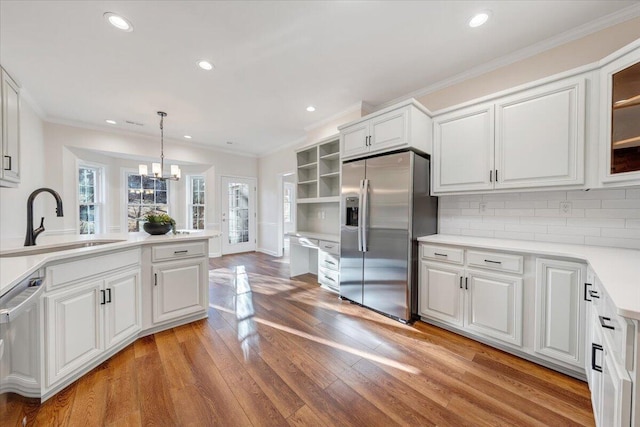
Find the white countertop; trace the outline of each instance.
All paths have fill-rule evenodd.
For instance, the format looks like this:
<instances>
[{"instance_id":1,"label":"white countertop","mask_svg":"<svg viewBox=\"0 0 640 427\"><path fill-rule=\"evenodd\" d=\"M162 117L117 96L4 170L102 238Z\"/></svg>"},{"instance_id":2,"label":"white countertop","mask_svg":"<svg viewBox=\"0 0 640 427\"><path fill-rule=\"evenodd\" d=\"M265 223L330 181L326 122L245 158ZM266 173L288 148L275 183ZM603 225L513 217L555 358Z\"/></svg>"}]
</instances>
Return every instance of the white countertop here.
<instances>
[{"instance_id":1,"label":"white countertop","mask_svg":"<svg viewBox=\"0 0 640 427\"><path fill-rule=\"evenodd\" d=\"M298 231L294 232L290 232L286 234L294 237L303 237L316 239L339 243L340 239L339 234L332 234L312 232L302 231Z\"/></svg>"},{"instance_id":2,"label":"white countertop","mask_svg":"<svg viewBox=\"0 0 640 427\"><path fill-rule=\"evenodd\" d=\"M205 230L184 234L152 236L144 232L119 234L83 235L39 236L37 246L27 248L23 247L24 239L9 239L0 241L0 297L7 292L23 279L49 262L75 257L101 253L113 250L152 244L190 240L201 240L219 236L220 232L213 230ZM103 245L56 251L43 254L5 257L1 255L10 252L28 251L30 249L54 248L65 244L92 241L103 241L106 240L118 240L118 242Z\"/></svg>"},{"instance_id":3,"label":"white countertop","mask_svg":"<svg viewBox=\"0 0 640 427\"><path fill-rule=\"evenodd\" d=\"M418 238L420 242L465 246L504 251L527 253L538 255L572 258L585 261L588 263L602 283L605 291L616 306L618 314L625 317L640 320L640 251L638 250L553 243L500 239L437 234Z\"/></svg>"}]
</instances>

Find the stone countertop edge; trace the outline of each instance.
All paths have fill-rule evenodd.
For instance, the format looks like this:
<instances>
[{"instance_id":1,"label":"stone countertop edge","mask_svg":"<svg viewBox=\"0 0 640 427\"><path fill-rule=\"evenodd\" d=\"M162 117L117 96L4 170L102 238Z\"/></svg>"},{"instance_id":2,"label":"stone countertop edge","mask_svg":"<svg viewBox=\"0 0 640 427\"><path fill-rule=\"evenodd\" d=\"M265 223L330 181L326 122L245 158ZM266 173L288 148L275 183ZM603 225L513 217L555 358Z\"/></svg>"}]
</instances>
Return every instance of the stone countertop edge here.
<instances>
[{"instance_id":1,"label":"stone countertop edge","mask_svg":"<svg viewBox=\"0 0 640 427\"><path fill-rule=\"evenodd\" d=\"M294 231L296 232L291 232L285 233L289 236L294 237L300 237L311 238L328 241L332 242L339 243L340 238L339 234L319 233L315 232L299 231Z\"/></svg>"},{"instance_id":2,"label":"stone countertop edge","mask_svg":"<svg viewBox=\"0 0 640 427\"><path fill-rule=\"evenodd\" d=\"M123 250L151 244L167 243L208 239L220 236L220 232L215 230L206 230L183 234L169 234L158 236L153 236L144 232L134 233L118 233L87 235L77 235L41 236L39 243L36 248L51 248L67 244L83 242L111 240L118 240L118 242L95 246L65 250L55 251L43 254L6 257L0 257L0 297L6 293L26 277L51 262L82 256L88 256L116 250ZM0 241L0 254L4 252L14 252L24 248L22 239L9 239Z\"/></svg>"},{"instance_id":3,"label":"stone countertop edge","mask_svg":"<svg viewBox=\"0 0 640 427\"><path fill-rule=\"evenodd\" d=\"M488 238L464 236L437 234L418 238L418 242L470 247L481 249L526 253L536 255L577 259L585 262L589 265L600 280L605 291L616 307L617 314L626 318L640 320L640 250L607 247L589 246L531 241Z\"/></svg>"}]
</instances>

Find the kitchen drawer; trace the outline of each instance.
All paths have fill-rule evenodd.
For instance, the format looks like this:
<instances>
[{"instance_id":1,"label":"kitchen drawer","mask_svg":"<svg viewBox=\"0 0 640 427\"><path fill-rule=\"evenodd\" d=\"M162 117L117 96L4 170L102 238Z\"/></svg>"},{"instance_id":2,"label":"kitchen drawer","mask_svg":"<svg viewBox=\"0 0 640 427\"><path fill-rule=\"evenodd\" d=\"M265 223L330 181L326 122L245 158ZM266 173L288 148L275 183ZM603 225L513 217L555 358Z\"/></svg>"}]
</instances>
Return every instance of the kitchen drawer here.
<instances>
[{"instance_id":1,"label":"kitchen drawer","mask_svg":"<svg viewBox=\"0 0 640 427\"><path fill-rule=\"evenodd\" d=\"M152 262L171 260L201 256L207 256L206 247L206 242L202 241L194 242L171 244L156 245L152 247Z\"/></svg>"},{"instance_id":2,"label":"kitchen drawer","mask_svg":"<svg viewBox=\"0 0 640 427\"><path fill-rule=\"evenodd\" d=\"M633 358L635 335L635 326L633 322L621 316L617 315L615 307L613 303L603 291L598 279L596 278L594 285L594 293L591 293L592 301L597 302L594 306L598 319L602 334L607 337L611 344L611 352L616 362L630 372L633 368Z\"/></svg>"},{"instance_id":3,"label":"kitchen drawer","mask_svg":"<svg viewBox=\"0 0 640 427\"><path fill-rule=\"evenodd\" d=\"M129 250L111 253L84 258L73 261L50 266L46 268L47 288L49 290L61 287L67 284L73 283L81 279L84 280L116 270L140 264L140 249L139 248Z\"/></svg>"},{"instance_id":4,"label":"kitchen drawer","mask_svg":"<svg viewBox=\"0 0 640 427\"><path fill-rule=\"evenodd\" d=\"M318 273L318 282L322 285L324 285L337 291L339 290L339 272L320 267Z\"/></svg>"},{"instance_id":5,"label":"kitchen drawer","mask_svg":"<svg viewBox=\"0 0 640 427\"><path fill-rule=\"evenodd\" d=\"M422 258L429 259L461 265L464 261L464 249L446 247L442 246L427 245L423 244L421 247L421 254Z\"/></svg>"},{"instance_id":6,"label":"kitchen drawer","mask_svg":"<svg viewBox=\"0 0 640 427\"><path fill-rule=\"evenodd\" d=\"M339 256L340 252L340 247L339 243L321 240L319 243L319 248L322 250L332 254L337 255Z\"/></svg>"},{"instance_id":7,"label":"kitchen drawer","mask_svg":"<svg viewBox=\"0 0 640 427\"><path fill-rule=\"evenodd\" d=\"M317 249L319 244L319 240L317 239L308 238L304 237L297 237L291 236L290 239L290 244L293 245L299 245L312 248Z\"/></svg>"},{"instance_id":8,"label":"kitchen drawer","mask_svg":"<svg viewBox=\"0 0 640 427\"><path fill-rule=\"evenodd\" d=\"M473 251L469 250L467 253L467 265L470 267L476 267L485 269L496 270L505 272L523 274L524 257L520 255L514 255L501 253Z\"/></svg>"},{"instance_id":9,"label":"kitchen drawer","mask_svg":"<svg viewBox=\"0 0 640 427\"><path fill-rule=\"evenodd\" d=\"M335 271L339 271L339 256L337 255L320 250L318 256L318 266L324 268Z\"/></svg>"}]
</instances>

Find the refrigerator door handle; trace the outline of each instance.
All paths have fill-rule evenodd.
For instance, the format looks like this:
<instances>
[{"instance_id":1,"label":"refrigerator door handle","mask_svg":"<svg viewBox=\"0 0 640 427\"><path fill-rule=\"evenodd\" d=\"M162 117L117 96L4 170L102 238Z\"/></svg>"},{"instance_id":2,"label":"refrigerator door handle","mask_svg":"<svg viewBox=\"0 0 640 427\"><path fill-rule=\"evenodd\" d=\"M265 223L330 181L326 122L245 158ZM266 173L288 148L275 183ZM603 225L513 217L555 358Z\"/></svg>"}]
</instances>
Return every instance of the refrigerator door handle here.
<instances>
[{"instance_id":1,"label":"refrigerator door handle","mask_svg":"<svg viewBox=\"0 0 640 427\"><path fill-rule=\"evenodd\" d=\"M363 196L364 180L360 180L359 190L358 213L359 218L358 219L358 227L357 231L358 239L358 251L363 253L362 230L362 223L363 201Z\"/></svg>"},{"instance_id":2,"label":"refrigerator door handle","mask_svg":"<svg viewBox=\"0 0 640 427\"><path fill-rule=\"evenodd\" d=\"M362 252L367 252L368 250L367 236L368 232L368 221L369 199L369 179L364 179L363 182L363 207L361 216L362 220Z\"/></svg>"}]
</instances>

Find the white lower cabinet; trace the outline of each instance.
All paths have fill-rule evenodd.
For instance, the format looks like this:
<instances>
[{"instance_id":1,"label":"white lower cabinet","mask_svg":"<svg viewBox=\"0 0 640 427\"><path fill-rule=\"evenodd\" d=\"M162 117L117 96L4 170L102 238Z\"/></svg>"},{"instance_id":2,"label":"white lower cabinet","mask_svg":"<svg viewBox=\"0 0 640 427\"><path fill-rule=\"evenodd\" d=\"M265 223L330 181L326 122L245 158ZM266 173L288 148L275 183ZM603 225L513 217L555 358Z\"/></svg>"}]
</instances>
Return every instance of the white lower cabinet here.
<instances>
[{"instance_id":1,"label":"white lower cabinet","mask_svg":"<svg viewBox=\"0 0 640 427\"><path fill-rule=\"evenodd\" d=\"M154 323L161 323L197 313L207 309L208 304L205 279L208 269L207 258L197 258L153 264L153 287L152 310Z\"/></svg>"},{"instance_id":2,"label":"white lower cabinet","mask_svg":"<svg viewBox=\"0 0 640 427\"><path fill-rule=\"evenodd\" d=\"M586 275L586 268L585 264L550 259L538 258L536 262L536 292L535 311L536 315L535 332L535 352L582 368L584 356L584 318L583 297L581 293Z\"/></svg>"},{"instance_id":3,"label":"white lower cabinet","mask_svg":"<svg viewBox=\"0 0 640 427\"><path fill-rule=\"evenodd\" d=\"M93 279L85 284L77 284L48 294L44 297L45 305L45 326L47 387L51 387L68 376L85 367L104 352L109 350L121 342L136 335L141 328L140 309L140 270L136 268L125 272L112 274Z\"/></svg>"},{"instance_id":4,"label":"white lower cabinet","mask_svg":"<svg viewBox=\"0 0 640 427\"><path fill-rule=\"evenodd\" d=\"M462 328L467 331L518 346L522 345L522 278L470 270L445 264L421 261L419 300L419 310L421 315Z\"/></svg>"}]
</instances>

